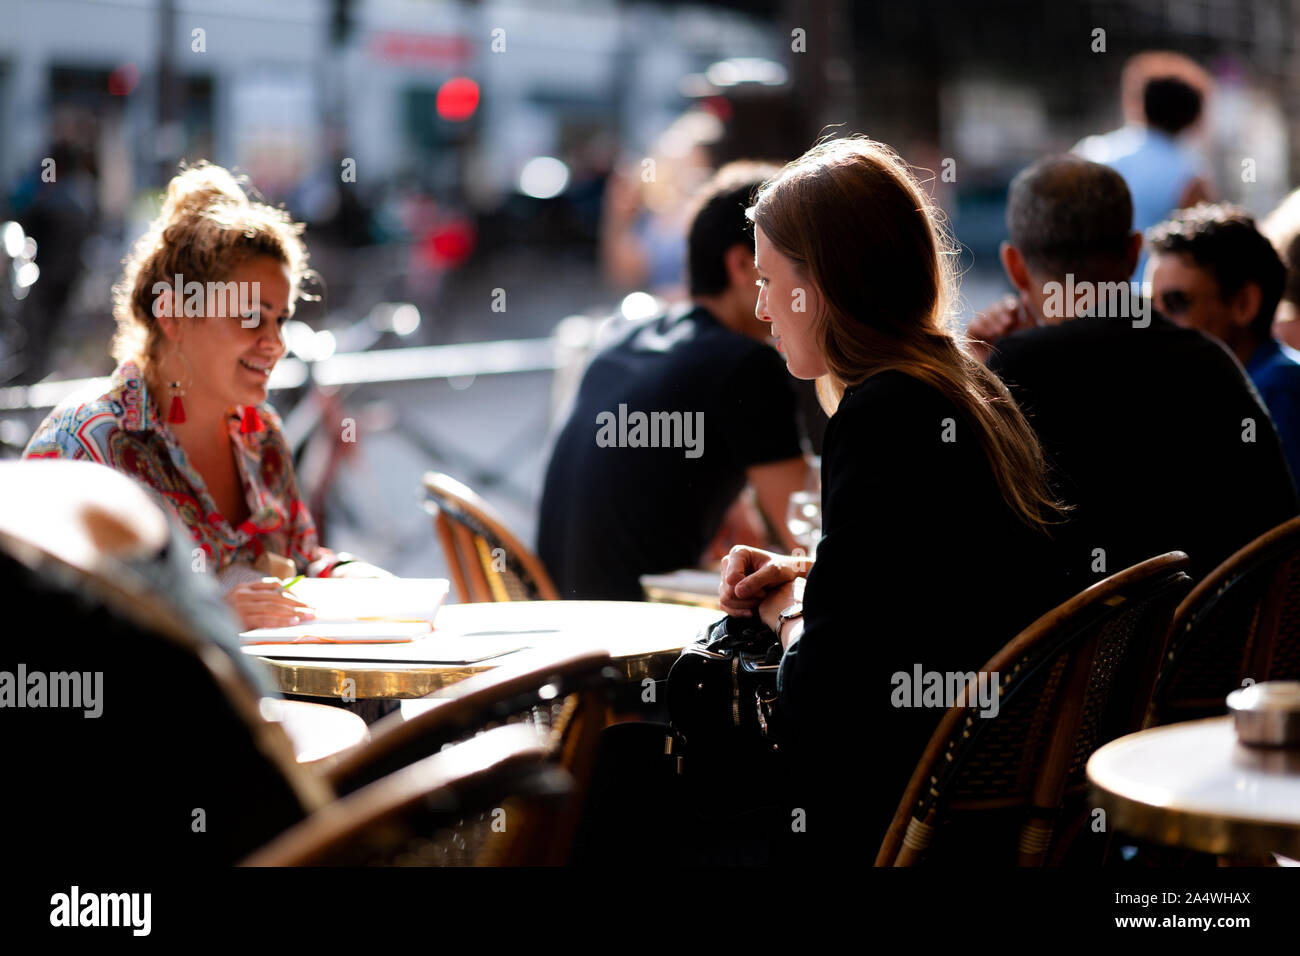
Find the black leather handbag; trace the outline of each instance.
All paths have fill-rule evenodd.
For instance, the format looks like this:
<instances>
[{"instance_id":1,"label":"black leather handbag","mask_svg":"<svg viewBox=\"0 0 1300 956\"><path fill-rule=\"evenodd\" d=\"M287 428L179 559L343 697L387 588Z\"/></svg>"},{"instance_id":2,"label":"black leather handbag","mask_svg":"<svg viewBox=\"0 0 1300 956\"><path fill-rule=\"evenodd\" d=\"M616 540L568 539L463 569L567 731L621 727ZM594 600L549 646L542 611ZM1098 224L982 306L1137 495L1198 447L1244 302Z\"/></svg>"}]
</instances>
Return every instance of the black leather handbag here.
<instances>
[{"instance_id":1,"label":"black leather handbag","mask_svg":"<svg viewBox=\"0 0 1300 956\"><path fill-rule=\"evenodd\" d=\"M781 750L782 723L777 690L777 676L783 652L778 636L756 619L729 617L708 627L695 641L685 647L669 672L667 683L667 704L672 727L690 754L738 759L757 754L774 754Z\"/></svg>"}]
</instances>

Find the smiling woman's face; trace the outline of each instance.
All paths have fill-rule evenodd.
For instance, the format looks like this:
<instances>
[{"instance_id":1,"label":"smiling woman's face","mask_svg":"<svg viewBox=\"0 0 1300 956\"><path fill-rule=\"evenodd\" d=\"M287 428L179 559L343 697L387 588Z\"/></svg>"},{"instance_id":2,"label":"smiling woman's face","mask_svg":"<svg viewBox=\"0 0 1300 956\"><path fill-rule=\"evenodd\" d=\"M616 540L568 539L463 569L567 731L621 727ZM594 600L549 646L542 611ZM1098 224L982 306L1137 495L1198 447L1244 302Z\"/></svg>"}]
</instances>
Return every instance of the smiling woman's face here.
<instances>
[{"instance_id":1,"label":"smiling woman's face","mask_svg":"<svg viewBox=\"0 0 1300 956\"><path fill-rule=\"evenodd\" d=\"M772 335L776 337L778 350L783 354L790 374L799 379L816 379L828 371L815 330L815 319L821 308L820 295L812 282L800 275L794 262L774 248L761 228L755 225L756 252L755 261L759 276L759 293L755 312L757 319L770 323Z\"/></svg>"},{"instance_id":2,"label":"smiling woman's face","mask_svg":"<svg viewBox=\"0 0 1300 956\"><path fill-rule=\"evenodd\" d=\"M236 315L217 315L185 320L182 348L193 370L193 391L221 402L224 407L262 404L268 397L267 384L272 368L285 353L286 347L281 329L289 314L290 278L286 267L273 258L262 256L239 263L225 278L236 283L256 283L260 308L256 325ZM253 297L247 293L245 302Z\"/></svg>"}]
</instances>

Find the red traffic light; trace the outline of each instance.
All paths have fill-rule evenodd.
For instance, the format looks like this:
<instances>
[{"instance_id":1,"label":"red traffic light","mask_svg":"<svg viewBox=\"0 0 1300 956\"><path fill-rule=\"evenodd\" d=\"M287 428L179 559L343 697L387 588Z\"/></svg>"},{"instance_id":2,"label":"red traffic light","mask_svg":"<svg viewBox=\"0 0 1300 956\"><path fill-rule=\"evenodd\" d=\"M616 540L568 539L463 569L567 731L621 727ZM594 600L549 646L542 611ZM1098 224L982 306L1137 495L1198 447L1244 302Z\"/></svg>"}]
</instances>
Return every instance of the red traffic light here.
<instances>
[{"instance_id":1,"label":"red traffic light","mask_svg":"<svg viewBox=\"0 0 1300 956\"><path fill-rule=\"evenodd\" d=\"M439 117L445 120L457 122L468 120L476 110L481 96L478 83L466 77L453 77L445 82L438 91L436 101L436 109Z\"/></svg>"}]
</instances>

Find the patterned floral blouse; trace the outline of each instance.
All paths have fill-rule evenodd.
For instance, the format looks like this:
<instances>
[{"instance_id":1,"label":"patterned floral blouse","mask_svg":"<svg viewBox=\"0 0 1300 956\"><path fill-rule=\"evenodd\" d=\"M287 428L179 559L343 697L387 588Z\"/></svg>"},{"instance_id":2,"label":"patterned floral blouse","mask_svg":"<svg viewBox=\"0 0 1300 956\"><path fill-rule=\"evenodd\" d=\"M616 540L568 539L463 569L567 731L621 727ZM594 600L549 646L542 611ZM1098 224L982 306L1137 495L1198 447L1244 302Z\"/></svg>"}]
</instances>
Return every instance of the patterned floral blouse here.
<instances>
[{"instance_id":1,"label":"patterned floral blouse","mask_svg":"<svg viewBox=\"0 0 1300 956\"><path fill-rule=\"evenodd\" d=\"M290 558L301 572L321 554L315 525L297 490L290 451L281 433L279 416L265 403L256 409L263 425L260 431L241 434L241 409L235 409L228 420L228 429L250 514L249 518L235 528L220 514L201 477L189 463L187 455L160 414L160 407L148 394L144 378L135 363L125 362L114 371L109 392L91 401L78 403L75 398L48 415L24 451L25 458L62 458L96 461L132 476L154 492L206 553L209 571L220 573L235 565L251 565L265 550Z\"/></svg>"}]
</instances>

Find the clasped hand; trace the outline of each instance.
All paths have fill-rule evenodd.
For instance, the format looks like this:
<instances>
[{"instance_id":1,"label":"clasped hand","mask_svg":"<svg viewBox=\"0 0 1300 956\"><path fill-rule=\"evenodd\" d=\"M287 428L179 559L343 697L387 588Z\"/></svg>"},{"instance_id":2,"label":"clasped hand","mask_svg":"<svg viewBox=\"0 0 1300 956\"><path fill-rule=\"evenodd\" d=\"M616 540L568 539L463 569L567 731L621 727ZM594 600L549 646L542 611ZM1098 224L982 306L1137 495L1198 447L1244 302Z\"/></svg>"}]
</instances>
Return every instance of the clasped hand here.
<instances>
[{"instance_id":1,"label":"clasped hand","mask_svg":"<svg viewBox=\"0 0 1300 956\"><path fill-rule=\"evenodd\" d=\"M775 631L778 627L780 611L795 601L794 581L806 574L812 565L811 559L790 555L782 555L743 545L736 545L722 561L719 591L721 608L729 615L739 617L759 617L766 626Z\"/></svg>"}]
</instances>

